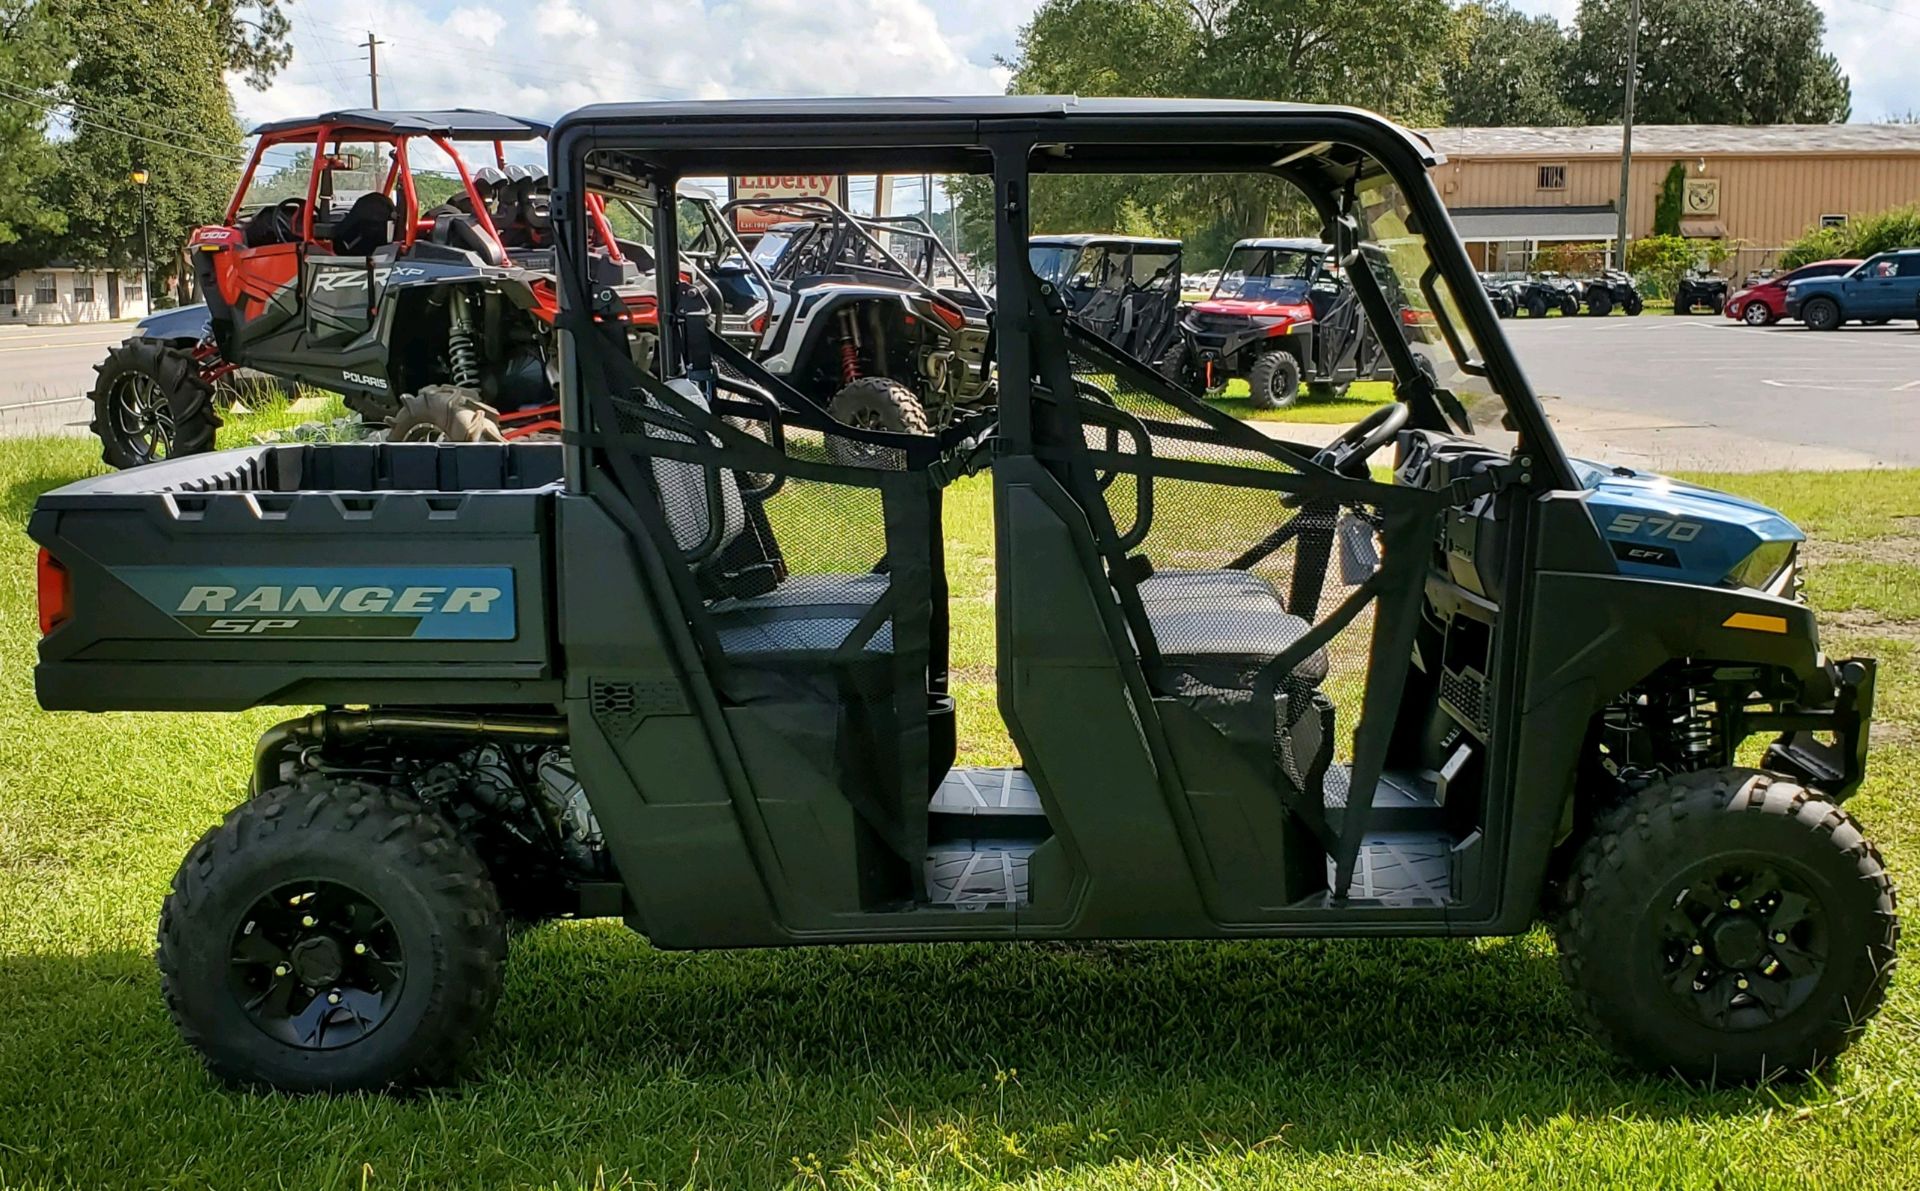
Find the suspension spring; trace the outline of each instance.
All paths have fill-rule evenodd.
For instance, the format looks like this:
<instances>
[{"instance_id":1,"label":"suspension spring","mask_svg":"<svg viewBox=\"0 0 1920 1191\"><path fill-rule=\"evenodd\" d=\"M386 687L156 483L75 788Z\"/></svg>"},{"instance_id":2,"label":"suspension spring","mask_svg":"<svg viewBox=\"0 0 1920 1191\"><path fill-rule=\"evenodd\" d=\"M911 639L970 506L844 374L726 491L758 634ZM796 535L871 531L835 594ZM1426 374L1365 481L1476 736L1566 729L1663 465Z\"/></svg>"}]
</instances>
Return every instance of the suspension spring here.
<instances>
[{"instance_id":1,"label":"suspension spring","mask_svg":"<svg viewBox=\"0 0 1920 1191\"><path fill-rule=\"evenodd\" d=\"M1709 692L1696 688L1687 688L1680 691L1672 722L1672 741L1678 752L1694 763L1711 764L1719 745L1719 736L1712 696Z\"/></svg>"},{"instance_id":2,"label":"suspension spring","mask_svg":"<svg viewBox=\"0 0 1920 1191\"><path fill-rule=\"evenodd\" d=\"M840 345L842 384L850 384L860 378L858 330L851 308L842 311L841 317L845 333Z\"/></svg>"},{"instance_id":3,"label":"suspension spring","mask_svg":"<svg viewBox=\"0 0 1920 1191\"><path fill-rule=\"evenodd\" d=\"M453 382L457 387L478 390L480 382L479 356L473 333L473 325L466 295L456 291L451 297L449 312L448 359Z\"/></svg>"}]
</instances>

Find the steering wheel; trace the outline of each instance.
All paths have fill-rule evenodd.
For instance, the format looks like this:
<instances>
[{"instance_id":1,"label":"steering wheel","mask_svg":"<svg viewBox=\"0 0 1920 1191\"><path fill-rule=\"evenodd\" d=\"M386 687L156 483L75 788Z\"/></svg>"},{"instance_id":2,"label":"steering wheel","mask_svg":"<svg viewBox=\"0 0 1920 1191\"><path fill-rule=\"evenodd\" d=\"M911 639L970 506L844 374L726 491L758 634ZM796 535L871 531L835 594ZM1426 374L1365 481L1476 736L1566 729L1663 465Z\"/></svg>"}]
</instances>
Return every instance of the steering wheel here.
<instances>
[{"instance_id":1,"label":"steering wheel","mask_svg":"<svg viewBox=\"0 0 1920 1191\"><path fill-rule=\"evenodd\" d=\"M281 201L272 208L269 218L269 226L276 243L294 243L300 240L300 223L306 204L303 198L289 198Z\"/></svg>"},{"instance_id":2,"label":"steering wheel","mask_svg":"<svg viewBox=\"0 0 1920 1191\"><path fill-rule=\"evenodd\" d=\"M1368 478L1366 461L1386 443L1393 440L1410 418L1410 406L1397 401L1378 408L1348 428L1337 438L1314 455L1313 463L1336 473L1353 478Z\"/></svg>"}]
</instances>

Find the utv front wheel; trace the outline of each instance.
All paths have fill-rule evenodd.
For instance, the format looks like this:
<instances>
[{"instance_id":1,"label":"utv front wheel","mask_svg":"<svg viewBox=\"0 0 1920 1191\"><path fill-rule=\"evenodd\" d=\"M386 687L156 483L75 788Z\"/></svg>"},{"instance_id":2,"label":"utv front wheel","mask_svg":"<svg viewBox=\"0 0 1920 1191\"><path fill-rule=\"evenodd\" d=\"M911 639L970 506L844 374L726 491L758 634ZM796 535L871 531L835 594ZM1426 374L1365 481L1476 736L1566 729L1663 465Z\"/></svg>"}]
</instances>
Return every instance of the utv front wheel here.
<instances>
[{"instance_id":1,"label":"utv front wheel","mask_svg":"<svg viewBox=\"0 0 1920 1191\"><path fill-rule=\"evenodd\" d=\"M470 390L448 385L431 385L400 398L400 410L390 420L387 437L389 442L504 442L497 413Z\"/></svg>"},{"instance_id":2,"label":"utv front wheel","mask_svg":"<svg viewBox=\"0 0 1920 1191\"><path fill-rule=\"evenodd\" d=\"M858 429L916 435L928 434L928 424L925 409L912 389L898 381L879 376L860 378L842 387L831 400L828 411L836 421ZM903 464L898 450L855 441L830 433L826 438L826 449L830 462L843 466L898 470Z\"/></svg>"},{"instance_id":3,"label":"utv front wheel","mask_svg":"<svg viewBox=\"0 0 1920 1191\"><path fill-rule=\"evenodd\" d=\"M1894 964L1898 931L1894 890L1877 851L1846 813L1790 780L1751 770L1727 769L1688 775L1649 787L1605 819L1577 857L1556 934L1564 973L1591 1024L1616 1050L1641 1067L1699 1081L1742 1082L1814 1072L1849 1046L1879 1008Z\"/></svg>"},{"instance_id":4,"label":"utv front wheel","mask_svg":"<svg viewBox=\"0 0 1920 1191\"><path fill-rule=\"evenodd\" d=\"M213 399L213 387L202 378L198 364L189 351L152 338L131 338L109 349L106 361L96 366L97 378L91 397L94 411L91 428L101 441L103 461L113 468L129 468L165 458L211 451L216 431L222 424Z\"/></svg>"},{"instance_id":5,"label":"utv front wheel","mask_svg":"<svg viewBox=\"0 0 1920 1191\"><path fill-rule=\"evenodd\" d=\"M1265 410L1285 409L1295 405L1298 399L1301 379L1299 365L1287 351L1273 350L1260 356L1248 373L1249 403L1254 409Z\"/></svg>"},{"instance_id":6,"label":"utv front wheel","mask_svg":"<svg viewBox=\"0 0 1920 1191\"><path fill-rule=\"evenodd\" d=\"M239 806L194 846L177 874L161 911L157 956L165 1001L178 1030L216 1076L230 1083L264 1085L288 1091L346 1091L443 1082L491 1017L499 993L506 938L500 902L482 863L446 822L418 802L368 783L315 777L271 789Z\"/></svg>"}]
</instances>

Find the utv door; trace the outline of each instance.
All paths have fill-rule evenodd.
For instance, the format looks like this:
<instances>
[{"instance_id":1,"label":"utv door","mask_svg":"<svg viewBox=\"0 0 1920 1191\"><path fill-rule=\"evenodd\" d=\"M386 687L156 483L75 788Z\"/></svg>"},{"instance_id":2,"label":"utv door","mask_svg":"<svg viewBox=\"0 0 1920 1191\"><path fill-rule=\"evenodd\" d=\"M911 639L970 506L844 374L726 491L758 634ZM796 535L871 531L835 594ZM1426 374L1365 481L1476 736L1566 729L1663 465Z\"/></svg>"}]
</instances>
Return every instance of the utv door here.
<instances>
[{"instance_id":1,"label":"utv door","mask_svg":"<svg viewBox=\"0 0 1920 1191\"><path fill-rule=\"evenodd\" d=\"M1002 427L1017 427L994 461L1001 707L1053 820L1070 828L1032 856L1032 905L1021 910L1020 932L1032 935L1193 934L1196 920L1219 928L1293 921L1341 893L1380 901L1381 874L1403 871L1416 891L1447 858L1429 841L1393 854L1367 831L1408 663L1441 496L1334 471L1184 391L1068 319L1028 270L1002 255L1002 307L1024 300L1028 335L1002 335L1001 372L1031 367L1031 450L1019 439L1018 388L1002 405Z\"/></svg>"},{"instance_id":2,"label":"utv door","mask_svg":"<svg viewBox=\"0 0 1920 1191\"><path fill-rule=\"evenodd\" d=\"M339 256L310 253L302 270L303 305L307 344L311 348L340 349L351 344L371 330L390 263L377 265L373 256Z\"/></svg>"},{"instance_id":3,"label":"utv door","mask_svg":"<svg viewBox=\"0 0 1920 1191\"><path fill-rule=\"evenodd\" d=\"M1371 369L1370 362L1361 359L1362 340L1367 337L1367 324L1352 288L1336 273L1323 269L1310 290L1309 301L1315 313L1314 359L1306 379L1344 383Z\"/></svg>"},{"instance_id":4,"label":"utv door","mask_svg":"<svg viewBox=\"0 0 1920 1191\"><path fill-rule=\"evenodd\" d=\"M1123 248L1093 248L1080 261L1082 268L1068 281L1069 291L1066 300L1081 325L1093 333L1114 342L1120 334L1128 261L1127 250Z\"/></svg>"}]
</instances>

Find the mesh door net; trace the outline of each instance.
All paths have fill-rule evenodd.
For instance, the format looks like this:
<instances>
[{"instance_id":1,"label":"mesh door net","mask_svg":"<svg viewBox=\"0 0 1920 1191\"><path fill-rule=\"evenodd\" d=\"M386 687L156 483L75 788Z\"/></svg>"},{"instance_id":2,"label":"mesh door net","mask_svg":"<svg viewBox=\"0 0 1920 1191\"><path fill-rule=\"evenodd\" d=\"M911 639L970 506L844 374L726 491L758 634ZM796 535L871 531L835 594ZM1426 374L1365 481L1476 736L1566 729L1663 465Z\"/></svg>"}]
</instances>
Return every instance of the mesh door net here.
<instances>
[{"instance_id":1,"label":"mesh door net","mask_svg":"<svg viewBox=\"0 0 1920 1191\"><path fill-rule=\"evenodd\" d=\"M1435 513L1431 502L1368 480L1339 476L1311 462L1311 454L1214 409L1093 335L1056 317L1041 320L1035 335L1038 369L1053 414L1035 420L1054 441L1040 452L1061 462L1086 508L1152 694L1184 703L1205 719L1233 751L1270 778L1270 785L1338 861L1344 886L1365 825L1365 809L1346 813L1352 787L1372 789L1384 751L1384 733L1409 649L1422 552ZM1371 702L1387 709L1371 726L1372 749L1355 735ZM1392 625L1382 626L1381 607L1393 608Z\"/></svg>"}]
</instances>

